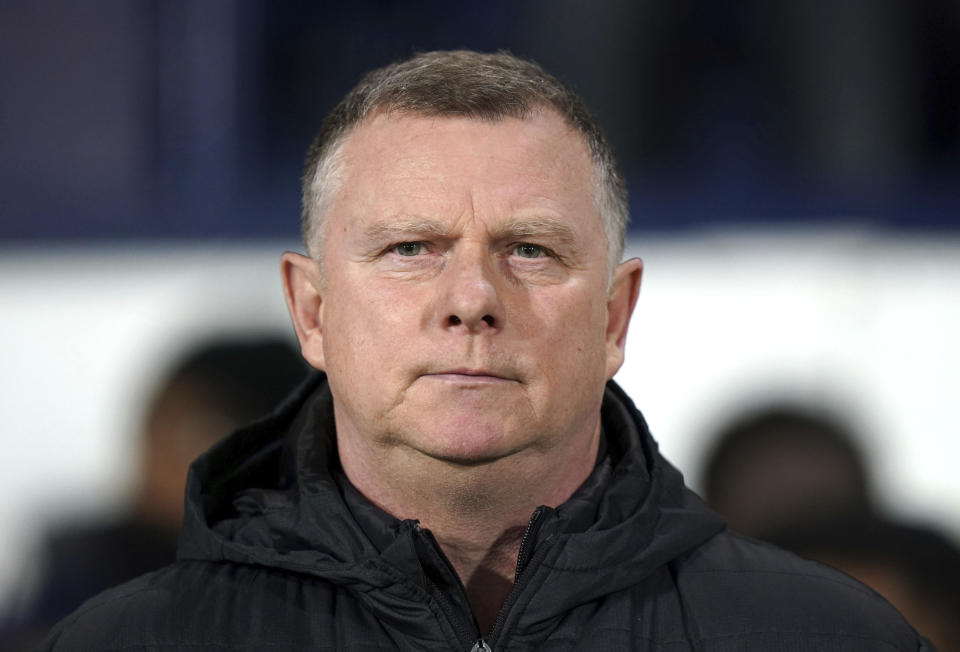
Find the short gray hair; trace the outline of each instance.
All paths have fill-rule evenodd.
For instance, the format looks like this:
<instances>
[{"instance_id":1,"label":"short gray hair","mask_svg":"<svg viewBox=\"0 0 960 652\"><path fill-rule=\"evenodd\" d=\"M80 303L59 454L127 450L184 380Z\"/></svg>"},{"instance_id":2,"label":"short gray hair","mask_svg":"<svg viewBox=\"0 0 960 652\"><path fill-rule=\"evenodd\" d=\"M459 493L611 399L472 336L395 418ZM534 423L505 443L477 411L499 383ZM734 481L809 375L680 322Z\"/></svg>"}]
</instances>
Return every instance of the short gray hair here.
<instances>
[{"instance_id":1,"label":"short gray hair","mask_svg":"<svg viewBox=\"0 0 960 652\"><path fill-rule=\"evenodd\" d=\"M342 99L325 119L308 152L302 183L302 233L307 253L319 260L323 237L322 218L329 198L335 191L340 171L340 151L345 140L360 123L378 111L429 116L456 116L488 121L530 117L538 108L551 108L583 136L595 165L596 205L604 224L610 273L622 257L628 216L627 191L613 152L600 128L579 97L536 63L502 52L493 54L460 50L427 52L370 72Z\"/></svg>"}]
</instances>

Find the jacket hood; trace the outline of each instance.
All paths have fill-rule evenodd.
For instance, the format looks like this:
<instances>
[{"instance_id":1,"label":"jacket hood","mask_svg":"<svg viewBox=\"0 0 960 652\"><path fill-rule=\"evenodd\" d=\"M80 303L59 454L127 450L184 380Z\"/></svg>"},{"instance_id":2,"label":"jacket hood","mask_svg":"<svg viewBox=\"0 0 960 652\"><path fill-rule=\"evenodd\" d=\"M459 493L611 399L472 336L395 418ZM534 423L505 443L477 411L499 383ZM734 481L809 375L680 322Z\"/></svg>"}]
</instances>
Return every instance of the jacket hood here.
<instances>
[{"instance_id":1,"label":"jacket hood","mask_svg":"<svg viewBox=\"0 0 960 652\"><path fill-rule=\"evenodd\" d=\"M392 518L364 499L343 477L336 452L332 399L324 374L315 374L270 416L232 434L194 462L188 475L185 517L178 555L179 559L235 562L282 569L315 576L365 595L368 601L386 600L392 613L402 609L403 592L390 589L402 578L415 584L424 582L414 535L418 523ZM529 596L546 591L550 600L525 601L526 618L541 622L601 596L635 584L660 567L683 555L724 528L723 520L708 509L684 486L682 476L660 455L644 421L625 393L612 380L607 386L601 413L608 454L569 502L555 508L543 508L534 546L538 569Z\"/></svg>"}]
</instances>

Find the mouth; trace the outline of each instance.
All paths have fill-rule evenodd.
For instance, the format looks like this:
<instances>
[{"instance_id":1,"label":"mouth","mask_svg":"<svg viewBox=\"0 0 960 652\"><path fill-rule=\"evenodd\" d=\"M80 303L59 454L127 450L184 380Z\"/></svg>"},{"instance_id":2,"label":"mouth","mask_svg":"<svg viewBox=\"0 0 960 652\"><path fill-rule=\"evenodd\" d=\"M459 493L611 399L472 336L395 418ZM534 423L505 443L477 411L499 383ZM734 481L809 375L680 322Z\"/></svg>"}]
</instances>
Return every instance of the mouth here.
<instances>
[{"instance_id":1,"label":"mouth","mask_svg":"<svg viewBox=\"0 0 960 652\"><path fill-rule=\"evenodd\" d=\"M492 371L480 369L452 369L423 374L424 378L445 382L463 384L491 384L500 383L517 382L516 379L502 375Z\"/></svg>"}]
</instances>

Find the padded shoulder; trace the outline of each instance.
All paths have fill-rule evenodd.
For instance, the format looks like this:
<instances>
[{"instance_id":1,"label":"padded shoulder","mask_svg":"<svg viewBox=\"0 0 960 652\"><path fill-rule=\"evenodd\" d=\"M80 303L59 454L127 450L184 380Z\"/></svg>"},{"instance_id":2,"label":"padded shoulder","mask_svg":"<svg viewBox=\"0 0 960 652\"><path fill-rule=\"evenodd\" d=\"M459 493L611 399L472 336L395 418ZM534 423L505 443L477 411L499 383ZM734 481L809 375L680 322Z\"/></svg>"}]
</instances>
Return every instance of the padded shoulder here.
<instances>
[{"instance_id":1,"label":"padded shoulder","mask_svg":"<svg viewBox=\"0 0 960 652\"><path fill-rule=\"evenodd\" d=\"M259 566L197 561L182 561L95 596L53 628L39 650L44 652L103 651L171 652L175 650L228 649L279 649L295 651L343 649L346 644L342 637L352 639L355 650L379 650L396 649L382 645L382 627L353 600L345 600L343 592L321 579ZM340 628L331 618L310 618L309 614L335 614L353 626Z\"/></svg>"},{"instance_id":2,"label":"padded shoulder","mask_svg":"<svg viewBox=\"0 0 960 652\"><path fill-rule=\"evenodd\" d=\"M892 605L871 589L850 577L825 565L807 560L768 544L725 531L672 564L690 631L696 631L705 649L720 650L748 641L758 649L781 649L903 651L932 650Z\"/></svg>"},{"instance_id":3,"label":"padded shoulder","mask_svg":"<svg viewBox=\"0 0 960 652\"><path fill-rule=\"evenodd\" d=\"M139 627L142 632L147 623L143 619L149 614L170 613L175 606L174 587L170 580L176 581L175 575L169 567L143 576L94 596L61 621L51 631L38 651L87 650L122 650L129 644L127 630L135 631Z\"/></svg>"}]
</instances>

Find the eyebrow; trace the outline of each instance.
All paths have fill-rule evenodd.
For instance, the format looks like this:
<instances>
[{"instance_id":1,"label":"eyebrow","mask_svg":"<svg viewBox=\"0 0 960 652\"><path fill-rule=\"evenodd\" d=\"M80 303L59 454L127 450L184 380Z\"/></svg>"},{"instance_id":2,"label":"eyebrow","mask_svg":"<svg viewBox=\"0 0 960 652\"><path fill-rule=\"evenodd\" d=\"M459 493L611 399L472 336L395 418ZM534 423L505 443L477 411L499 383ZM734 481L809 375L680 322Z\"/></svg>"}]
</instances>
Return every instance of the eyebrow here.
<instances>
[{"instance_id":1,"label":"eyebrow","mask_svg":"<svg viewBox=\"0 0 960 652\"><path fill-rule=\"evenodd\" d=\"M405 219L401 218L381 221L368 225L364 230L365 239L375 240L403 238L407 236L430 236L439 237L448 234L445 226L437 221L426 219Z\"/></svg>"},{"instance_id":2,"label":"eyebrow","mask_svg":"<svg viewBox=\"0 0 960 652\"><path fill-rule=\"evenodd\" d=\"M577 241L576 233L571 227L559 221L547 218L518 218L496 226L493 231L493 236L499 240L534 238L548 238L562 245L573 246ZM399 239L418 237L450 237L448 227L439 221L428 219L408 219L401 218L378 221L368 225L363 231L365 238L370 240Z\"/></svg>"},{"instance_id":3,"label":"eyebrow","mask_svg":"<svg viewBox=\"0 0 960 652\"><path fill-rule=\"evenodd\" d=\"M501 226L497 230L499 237L503 239L518 239L534 237L539 238L548 238L564 245L574 245L577 241L576 234L570 226L559 221L547 218L529 218L512 220Z\"/></svg>"}]
</instances>

